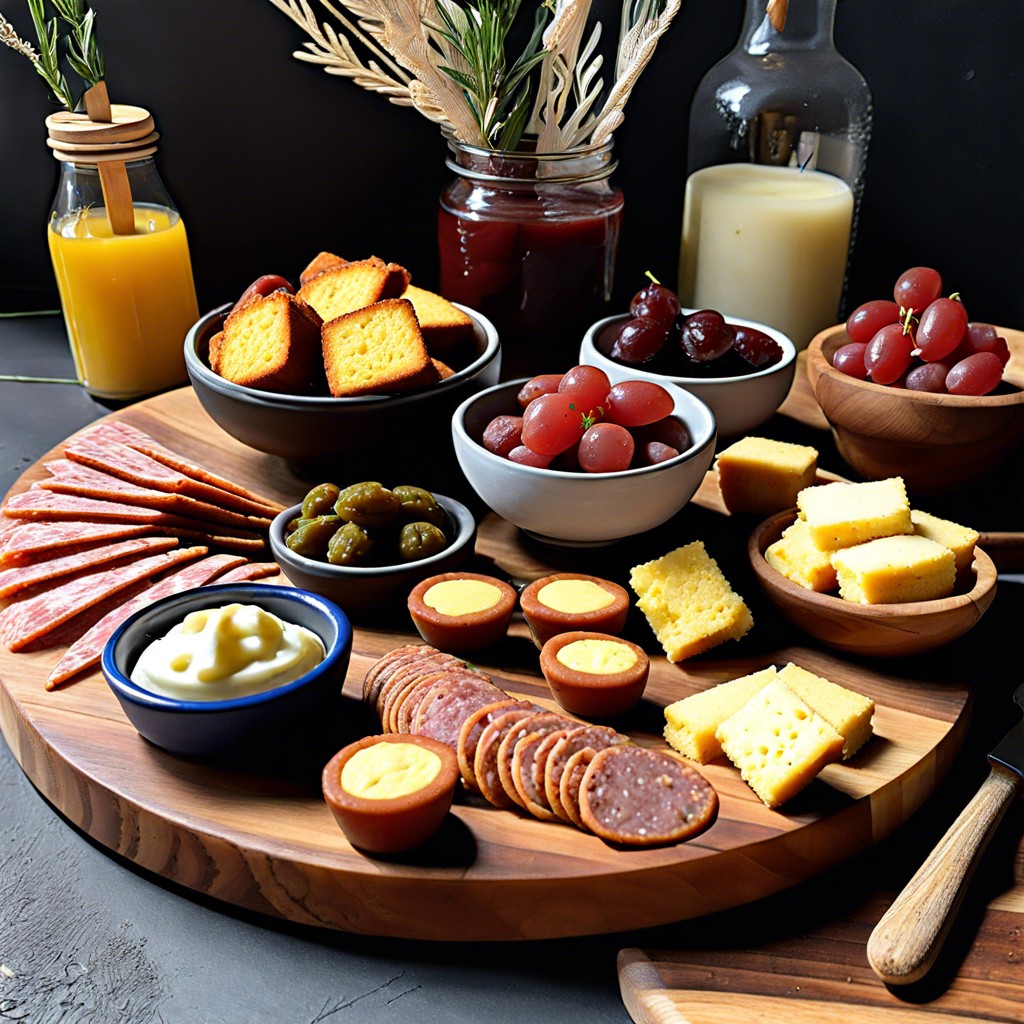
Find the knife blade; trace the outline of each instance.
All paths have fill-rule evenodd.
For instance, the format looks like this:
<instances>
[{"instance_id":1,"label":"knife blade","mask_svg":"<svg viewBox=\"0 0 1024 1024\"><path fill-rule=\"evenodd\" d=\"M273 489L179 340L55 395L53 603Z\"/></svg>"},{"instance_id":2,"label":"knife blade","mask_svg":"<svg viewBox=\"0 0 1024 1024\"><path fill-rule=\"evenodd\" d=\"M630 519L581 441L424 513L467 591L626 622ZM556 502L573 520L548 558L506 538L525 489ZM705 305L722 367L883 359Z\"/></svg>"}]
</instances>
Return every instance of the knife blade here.
<instances>
[{"instance_id":1,"label":"knife blade","mask_svg":"<svg viewBox=\"0 0 1024 1024\"><path fill-rule=\"evenodd\" d=\"M867 943L867 956L872 969L886 985L898 986L914 983L926 975L939 953L975 868L1004 814L1024 784L1024 724L1023 720L1010 730L988 755L989 774L980 788L877 924ZM1024 683L1014 693L1014 702L1024 711Z\"/></svg>"}]
</instances>

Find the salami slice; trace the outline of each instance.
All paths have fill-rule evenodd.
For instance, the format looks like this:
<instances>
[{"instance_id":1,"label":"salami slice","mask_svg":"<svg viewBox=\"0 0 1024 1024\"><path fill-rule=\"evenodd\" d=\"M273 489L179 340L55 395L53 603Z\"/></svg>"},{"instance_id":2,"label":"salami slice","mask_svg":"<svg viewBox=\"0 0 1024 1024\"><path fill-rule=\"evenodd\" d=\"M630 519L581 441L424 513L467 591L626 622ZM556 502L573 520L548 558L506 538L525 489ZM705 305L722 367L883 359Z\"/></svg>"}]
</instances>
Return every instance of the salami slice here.
<instances>
[{"instance_id":1,"label":"salami slice","mask_svg":"<svg viewBox=\"0 0 1024 1024\"><path fill-rule=\"evenodd\" d=\"M695 769L670 755L630 744L609 747L596 753L587 768L580 791L580 814L585 825L597 835L609 842L634 846L654 846L682 841L706 829L715 818L718 806L717 793L708 781Z\"/></svg>"},{"instance_id":2,"label":"salami slice","mask_svg":"<svg viewBox=\"0 0 1024 1024\"><path fill-rule=\"evenodd\" d=\"M497 764L499 780L510 801L525 810L526 806L515 785L513 778L513 760L517 744L535 734L545 734L575 724L561 715L548 712L540 712L513 725L502 739L497 752Z\"/></svg>"},{"instance_id":3,"label":"salami slice","mask_svg":"<svg viewBox=\"0 0 1024 1024\"><path fill-rule=\"evenodd\" d=\"M528 708L513 709L497 715L484 729L479 739L473 763L473 773L480 792L492 805L499 807L512 807L513 803L501 783L498 767L498 754L499 748L507 734L523 719L533 717L538 713L532 706Z\"/></svg>"},{"instance_id":4,"label":"salami slice","mask_svg":"<svg viewBox=\"0 0 1024 1024\"><path fill-rule=\"evenodd\" d=\"M363 682L362 695L364 702L375 707L380 686L389 678L394 669L407 660L417 655L423 645L417 644L400 646L391 650L376 661L367 672Z\"/></svg>"},{"instance_id":5,"label":"salami slice","mask_svg":"<svg viewBox=\"0 0 1024 1024\"><path fill-rule=\"evenodd\" d=\"M39 523L18 519L5 519L3 523L12 525L13 529L6 533L3 547L0 551L0 565L5 566L27 565L73 549L79 550L95 544L142 536L156 532L146 525L132 524L77 522L69 521L50 523Z\"/></svg>"},{"instance_id":6,"label":"salami slice","mask_svg":"<svg viewBox=\"0 0 1024 1024\"><path fill-rule=\"evenodd\" d=\"M177 539L173 537L144 537L93 547L30 564L0 571L0 598L6 598L23 590L64 577L117 562L170 550L177 546Z\"/></svg>"},{"instance_id":7,"label":"salami slice","mask_svg":"<svg viewBox=\"0 0 1024 1024\"><path fill-rule=\"evenodd\" d=\"M543 784L547 805L557 817L564 821L577 824L563 805L560 796L561 779L569 760L576 752L589 748L594 752L616 743L626 742L626 737L607 726L585 725L571 731L563 738L557 739L543 765Z\"/></svg>"},{"instance_id":8,"label":"salami slice","mask_svg":"<svg viewBox=\"0 0 1024 1024\"><path fill-rule=\"evenodd\" d=\"M243 559L239 556L221 554L210 556L176 571L132 598L116 606L71 645L66 653L49 674L45 689L51 690L84 671L98 664L106 642L120 624L136 611L159 599L213 582L220 582L223 578L220 574L242 563Z\"/></svg>"},{"instance_id":9,"label":"salami slice","mask_svg":"<svg viewBox=\"0 0 1024 1024\"><path fill-rule=\"evenodd\" d=\"M274 516L282 507L265 499L257 501L209 483L205 483L160 462L124 443L120 436L120 431L110 431L105 423L74 439L65 446L65 455L72 460L132 483L170 493L183 494L214 505L248 515Z\"/></svg>"},{"instance_id":10,"label":"salami slice","mask_svg":"<svg viewBox=\"0 0 1024 1024\"><path fill-rule=\"evenodd\" d=\"M120 502L149 509L158 510L244 530L259 530L268 528L271 520L265 516L253 516L226 509L177 492L166 492L121 479L106 472L66 458L44 463L52 478L39 481L39 488L53 492Z\"/></svg>"},{"instance_id":11,"label":"salami slice","mask_svg":"<svg viewBox=\"0 0 1024 1024\"><path fill-rule=\"evenodd\" d=\"M217 578L216 582L224 584L255 581L280 574L280 566L275 562L251 562L247 561Z\"/></svg>"},{"instance_id":12,"label":"salami slice","mask_svg":"<svg viewBox=\"0 0 1024 1024\"><path fill-rule=\"evenodd\" d=\"M11 604L0 613L0 638L11 651L17 651L48 634L56 627L115 593L141 580L148 579L185 561L189 561L206 554L205 547L184 548L148 557L128 565L79 577L62 586L28 599Z\"/></svg>"},{"instance_id":13,"label":"salami slice","mask_svg":"<svg viewBox=\"0 0 1024 1024\"><path fill-rule=\"evenodd\" d=\"M473 768L477 746L484 729L497 715L513 709L532 710L532 705L526 701L520 701L508 697L478 709L471 713L461 726L456 747L461 776L466 787L474 791L479 791Z\"/></svg>"},{"instance_id":14,"label":"salami slice","mask_svg":"<svg viewBox=\"0 0 1024 1024\"><path fill-rule=\"evenodd\" d=\"M589 746L572 754L566 762L559 786L559 802L571 822L579 828L589 831L581 816L580 805L580 792L587 768L597 754L597 750Z\"/></svg>"},{"instance_id":15,"label":"salami slice","mask_svg":"<svg viewBox=\"0 0 1024 1024\"><path fill-rule=\"evenodd\" d=\"M385 696L381 716L382 725L385 732L411 732L411 715L414 711L412 704L417 698L421 699L438 683L444 682L448 678L449 667L419 668L409 667L388 690ZM399 724L404 721L405 729Z\"/></svg>"},{"instance_id":16,"label":"salami slice","mask_svg":"<svg viewBox=\"0 0 1024 1024\"><path fill-rule=\"evenodd\" d=\"M206 468L165 447L141 430L120 420L107 422L94 429L103 431L96 436L118 441L166 466L176 470L195 480L206 483L261 504L274 505L276 504L232 481L218 475ZM278 512L283 506L276 506Z\"/></svg>"},{"instance_id":17,"label":"salami slice","mask_svg":"<svg viewBox=\"0 0 1024 1024\"><path fill-rule=\"evenodd\" d=\"M513 752L511 776L513 783L525 809L533 816L541 820L556 820L556 817L548 805L542 784L537 784L538 771L543 772L543 766L555 742L566 736L570 730L566 728L558 728L546 734L542 731L530 733L516 744Z\"/></svg>"},{"instance_id":18,"label":"salami slice","mask_svg":"<svg viewBox=\"0 0 1024 1024\"><path fill-rule=\"evenodd\" d=\"M472 713L482 707L491 705L505 696L504 692L484 678L466 670L458 673L450 673L446 686L433 688L418 705L411 731L419 735L439 740L457 751L459 733L463 724Z\"/></svg>"}]
</instances>

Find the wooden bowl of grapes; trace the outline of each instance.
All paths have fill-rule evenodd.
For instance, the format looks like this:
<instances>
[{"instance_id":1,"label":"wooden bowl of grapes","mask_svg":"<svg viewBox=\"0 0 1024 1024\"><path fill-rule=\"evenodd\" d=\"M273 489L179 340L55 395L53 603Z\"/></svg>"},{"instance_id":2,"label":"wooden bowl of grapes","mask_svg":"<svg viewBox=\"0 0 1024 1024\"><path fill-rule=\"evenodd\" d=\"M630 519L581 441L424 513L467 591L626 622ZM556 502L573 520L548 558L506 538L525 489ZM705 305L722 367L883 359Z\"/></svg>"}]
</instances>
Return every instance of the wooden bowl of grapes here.
<instances>
[{"instance_id":1,"label":"wooden bowl of grapes","mask_svg":"<svg viewBox=\"0 0 1024 1024\"><path fill-rule=\"evenodd\" d=\"M1024 332L997 327L998 336L1005 339L1008 355L998 382L985 395L915 390L908 370L888 385L861 377L863 365L855 366L856 373L844 372L844 348L852 343L846 322L817 334L807 350L807 372L816 400L829 423L840 455L865 480L902 476L912 495L949 493L992 472L1020 445L1024 435ZM925 370L934 378L953 371L944 359L940 370Z\"/></svg>"}]
</instances>

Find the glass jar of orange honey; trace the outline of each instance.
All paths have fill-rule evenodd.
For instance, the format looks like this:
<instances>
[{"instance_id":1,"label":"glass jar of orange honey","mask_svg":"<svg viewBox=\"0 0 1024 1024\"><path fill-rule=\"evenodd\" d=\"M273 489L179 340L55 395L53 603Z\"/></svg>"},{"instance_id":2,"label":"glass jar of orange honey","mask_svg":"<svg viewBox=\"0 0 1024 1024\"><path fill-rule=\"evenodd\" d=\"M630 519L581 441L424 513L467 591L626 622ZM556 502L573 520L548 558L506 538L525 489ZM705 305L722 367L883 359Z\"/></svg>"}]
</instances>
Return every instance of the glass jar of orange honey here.
<instances>
[{"instance_id":1,"label":"glass jar of orange honey","mask_svg":"<svg viewBox=\"0 0 1024 1024\"><path fill-rule=\"evenodd\" d=\"M48 118L49 143L61 169L48 226L48 243L79 382L96 398L118 401L131 400L187 382L183 353L185 334L199 316L185 226L157 171L154 160L156 137L151 116L141 108L114 104L110 122L91 121L87 115L63 111Z\"/></svg>"}]
</instances>

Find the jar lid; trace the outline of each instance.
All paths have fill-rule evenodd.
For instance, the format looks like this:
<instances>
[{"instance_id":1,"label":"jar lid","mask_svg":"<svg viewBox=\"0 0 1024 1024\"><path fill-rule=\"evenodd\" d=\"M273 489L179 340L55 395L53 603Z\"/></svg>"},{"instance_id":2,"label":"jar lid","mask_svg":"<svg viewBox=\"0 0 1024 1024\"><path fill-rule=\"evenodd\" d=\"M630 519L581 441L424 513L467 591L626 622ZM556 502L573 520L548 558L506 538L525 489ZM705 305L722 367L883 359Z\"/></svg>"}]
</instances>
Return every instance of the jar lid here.
<instances>
[{"instance_id":1,"label":"jar lid","mask_svg":"<svg viewBox=\"0 0 1024 1024\"><path fill-rule=\"evenodd\" d=\"M156 150L155 142L159 138L152 115L145 108L123 104L110 104L110 121L94 121L86 114L62 110L49 115L45 121L49 135L47 142L58 160L96 163L113 160L126 161L152 155Z\"/></svg>"}]
</instances>

